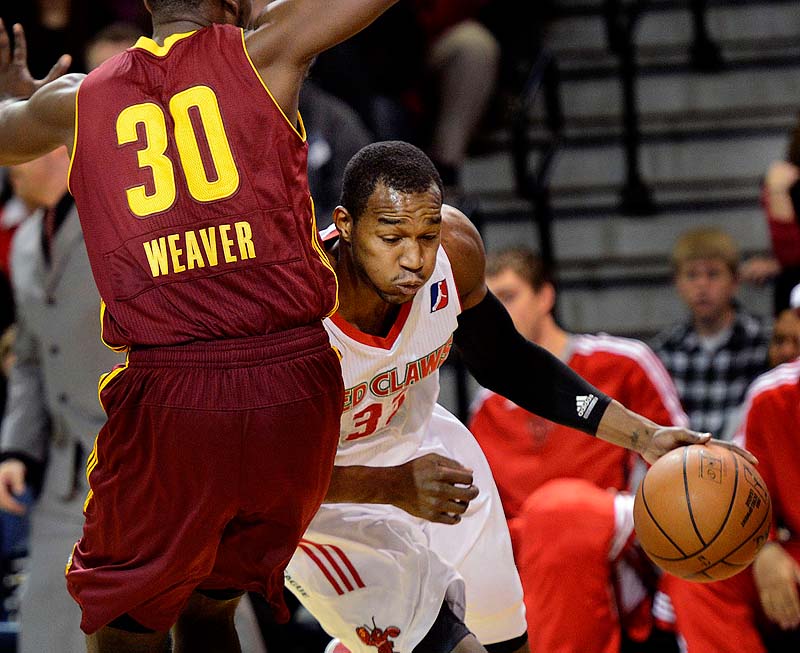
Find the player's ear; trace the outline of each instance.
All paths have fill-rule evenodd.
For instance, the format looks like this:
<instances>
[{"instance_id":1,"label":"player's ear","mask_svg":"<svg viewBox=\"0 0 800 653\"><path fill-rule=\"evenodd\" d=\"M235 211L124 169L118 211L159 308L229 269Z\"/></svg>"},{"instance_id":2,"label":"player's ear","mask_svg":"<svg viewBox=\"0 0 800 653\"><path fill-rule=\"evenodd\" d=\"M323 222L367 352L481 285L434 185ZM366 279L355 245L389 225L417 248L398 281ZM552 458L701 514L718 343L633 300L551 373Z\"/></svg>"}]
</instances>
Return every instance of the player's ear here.
<instances>
[{"instance_id":1,"label":"player's ear","mask_svg":"<svg viewBox=\"0 0 800 653\"><path fill-rule=\"evenodd\" d=\"M333 221L336 226L340 239L347 243L351 243L352 232L354 224L354 220L351 214L342 205L335 207L333 214Z\"/></svg>"},{"instance_id":2,"label":"player's ear","mask_svg":"<svg viewBox=\"0 0 800 653\"><path fill-rule=\"evenodd\" d=\"M544 310L543 312L548 313L552 312L555 306L556 293L555 288L550 282L544 282L539 292Z\"/></svg>"}]
</instances>

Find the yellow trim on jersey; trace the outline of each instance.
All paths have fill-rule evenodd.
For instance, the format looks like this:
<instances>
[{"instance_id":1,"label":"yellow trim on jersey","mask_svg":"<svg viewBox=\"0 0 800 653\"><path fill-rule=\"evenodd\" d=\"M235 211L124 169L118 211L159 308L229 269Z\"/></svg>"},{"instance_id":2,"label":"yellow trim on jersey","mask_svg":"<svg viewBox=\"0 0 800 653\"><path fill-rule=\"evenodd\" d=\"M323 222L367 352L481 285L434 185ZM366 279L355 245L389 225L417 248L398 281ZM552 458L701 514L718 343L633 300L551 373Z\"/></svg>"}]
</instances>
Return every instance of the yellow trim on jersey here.
<instances>
[{"instance_id":1,"label":"yellow trim on jersey","mask_svg":"<svg viewBox=\"0 0 800 653\"><path fill-rule=\"evenodd\" d=\"M298 110L298 126L295 126L286 115L282 108L275 99L272 93L258 71L248 52L245 39L245 33L242 29L242 43L244 52L256 76L276 107L292 130L305 144L307 136L304 124Z\"/></svg>"},{"instance_id":2,"label":"yellow trim on jersey","mask_svg":"<svg viewBox=\"0 0 800 653\"><path fill-rule=\"evenodd\" d=\"M106 305L103 299L101 297L100 306L100 334L101 342L107 347L113 351L118 353L128 351L129 347L125 345L113 346L107 343L103 335L104 320L104 316L106 311Z\"/></svg>"},{"instance_id":3,"label":"yellow trim on jersey","mask_svg":"<svg viewBox=\"0 0 800 653\"><path fill-rule=\"evenodd\" d=\"M86 478L89 488L83 507L83 511L85 512L93 496L93 492L90 479L91 472L95 469L99 461L97 453L97 446L99 434L95 438L92 450L87 460L86 467ZM67 571L70 569L68 564Z\"/></svg>"},{"instance_id":4,"label":"yellow trim on jersey","mask_svg":"<svg viewBox=\"0 0 800 653\"><path fill-rule=\"evenodd\" d=\"M319 256L323 264L330 270L333 275L336 286L336 293L334 306L325 317L329 317L335 313L339 307L339 287L338 278L327 254L320 243L317 229L315 207L313 197L309 196L312 218L311 222L312 232L312 245Z\"/></svg>"},{"instance_id":5,"label":"yellow trim on jersey","mask_svg":"<svg viewBox=\"0 0 800 653\"><path fill-rule=\"evenodd\" d=\"M65 576L68 575L73 563L74 556L75 550L78 545L77 541L73 546L66 565L65 570Z\"/></svg>"},{"instance_id":6,"label":"yellow trim on jersey","mask_svg":"<svg viewBox=\"0 0 800 653\"><path fill-rule=\"evenodd\" d=\"M142 35L136 42L133 47L145 50L157 56L162 57L167 55L174 44L194 34L199 30L194 30L189 32L172 34L165 38L163 45L160 45L152 39Z\"/></svg>"},{"instance_id":7,"label":"yellow trim on jersey","mask_svg":"<svg viewBox=\"0 0 800 653\"><path fill-rule=\"evenodd\" d=\"M67 182L67 190L72 194L71 184L70 183L78 142L78 98L82 84L80 84L75 95L75 115L72 152L70 154L70 161L68 169Z\"/></svg>"},{"instance_id":8,"label":"yellow trim on jersey","mask_svg":"<svg viewBox=\"0 0 800 653\"><path fill-rule=\"evenodd\" d=\"M115 367L111 370L101 375L98 382L98 399L101 407L105 410L101 397L101 394L103 390L111 381L128 368L129 361L127 355L124 363Z\"/></svg>"},{"instance_id":9,"label":"yellow trim on jersey","mask_svg":"<svg viewBox=\"0 0 800 653\"><path fill-rule=\"evenodd\" d=\"M341 363L342 359L343 361L343 356L341 352L335 345L331 345L331 347Z\"/></svg>"}]
</instances>

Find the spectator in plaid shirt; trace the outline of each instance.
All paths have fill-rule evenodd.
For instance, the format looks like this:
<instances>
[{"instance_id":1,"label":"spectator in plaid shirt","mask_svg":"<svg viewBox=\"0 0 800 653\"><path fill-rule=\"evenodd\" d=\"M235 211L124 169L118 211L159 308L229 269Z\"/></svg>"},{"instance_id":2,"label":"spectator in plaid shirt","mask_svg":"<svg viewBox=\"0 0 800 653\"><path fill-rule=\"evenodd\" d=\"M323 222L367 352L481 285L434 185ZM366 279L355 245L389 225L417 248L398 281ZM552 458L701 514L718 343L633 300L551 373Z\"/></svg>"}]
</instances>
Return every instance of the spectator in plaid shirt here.
<instances>
[{"instance_id":1,"label":"spectator in plaid shirt","mask_svg":"<svg viewBox=\"0 0 800 653\"><path fill-rule=\"evenodd\" d=\"M768 332L759 319L744 311L735 301L738 279L739 252L736 244L728 234L716 228L701 228L684 233L674 246L672 257L676 289L690 311L688 319L672 326L656 337L652 347L673 378L684 408L689 417L691 428L712 434L718 438L729 439L736 424L737 412L750 382L767 369Z\"/></svg>"}]
</instances>

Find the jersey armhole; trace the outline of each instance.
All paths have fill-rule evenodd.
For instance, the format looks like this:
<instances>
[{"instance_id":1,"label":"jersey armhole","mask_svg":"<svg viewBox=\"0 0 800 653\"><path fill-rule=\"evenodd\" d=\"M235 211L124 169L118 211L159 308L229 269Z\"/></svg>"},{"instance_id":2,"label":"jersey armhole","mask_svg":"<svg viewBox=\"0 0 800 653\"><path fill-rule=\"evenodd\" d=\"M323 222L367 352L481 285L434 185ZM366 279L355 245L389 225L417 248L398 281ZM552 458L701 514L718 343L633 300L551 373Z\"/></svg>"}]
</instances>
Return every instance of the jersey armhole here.
<instances>
[{"instance_id":1,"label":"jersey armhole","mask_svg":"<svg viewBox=\"0 0 800 653\"><path fill-rule=\"evenodd\" d=\"M245 32L242 28L241 33L243 51L255 75L268 95L274 105L283 117L287 124L304 144L307 139L306 129L299 111L297 115L298 125L293 124L276 100L265 81L261 76L257 69L248 52L245 37Z\"/></svg>"},{"instance_id":2,"label":"jersey armhole","mask_svg":"<svg viewBox=\"0 0 800 653\"><path fill-rule=\"evenodd\" d=\"M73 133L73 140L72 151L70 154L70 159L67 177L67 190L74 196L71 186L72 173L78 147L78 139L79 135L78 130L78 109L79 105L78 100L83 84L82 82L78 87L75 96L75 113Z\"/></svg>"}]
</instances>

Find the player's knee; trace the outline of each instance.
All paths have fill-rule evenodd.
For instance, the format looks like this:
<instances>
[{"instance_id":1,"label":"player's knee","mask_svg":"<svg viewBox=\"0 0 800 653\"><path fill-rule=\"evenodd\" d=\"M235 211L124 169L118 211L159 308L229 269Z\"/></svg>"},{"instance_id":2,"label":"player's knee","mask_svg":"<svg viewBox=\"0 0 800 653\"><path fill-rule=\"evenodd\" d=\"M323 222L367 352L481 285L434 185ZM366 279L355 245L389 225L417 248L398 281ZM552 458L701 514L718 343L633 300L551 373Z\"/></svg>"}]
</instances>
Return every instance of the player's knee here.
<instances>
[{"instance_id":1,"label":"player's knee","mask_svg":"<svg viewBox=\"0 0 800 653\"><path fill-rule=\"evenodd\" d=\"M414 649L412 653L449 653L456 650L457 646L472 634L464 623L452 611L449 605L445 600L436 619L427 634ZM462 646L459 650L470 651L469 647ZM484 650L479 646L473 650L478 651Z\"/></svg>"},{"instance_id":2,"label":"player's knee","mask_svg":"<svg viewBox=\"0 0 800 653\"><path fill-rule=\"evenodd\" d=\"M178 623L199 622L229 622L233 620L236 609L243 593L241 590L198 590L192 594L179 618Z\"/></svg>"}]
</instances>

